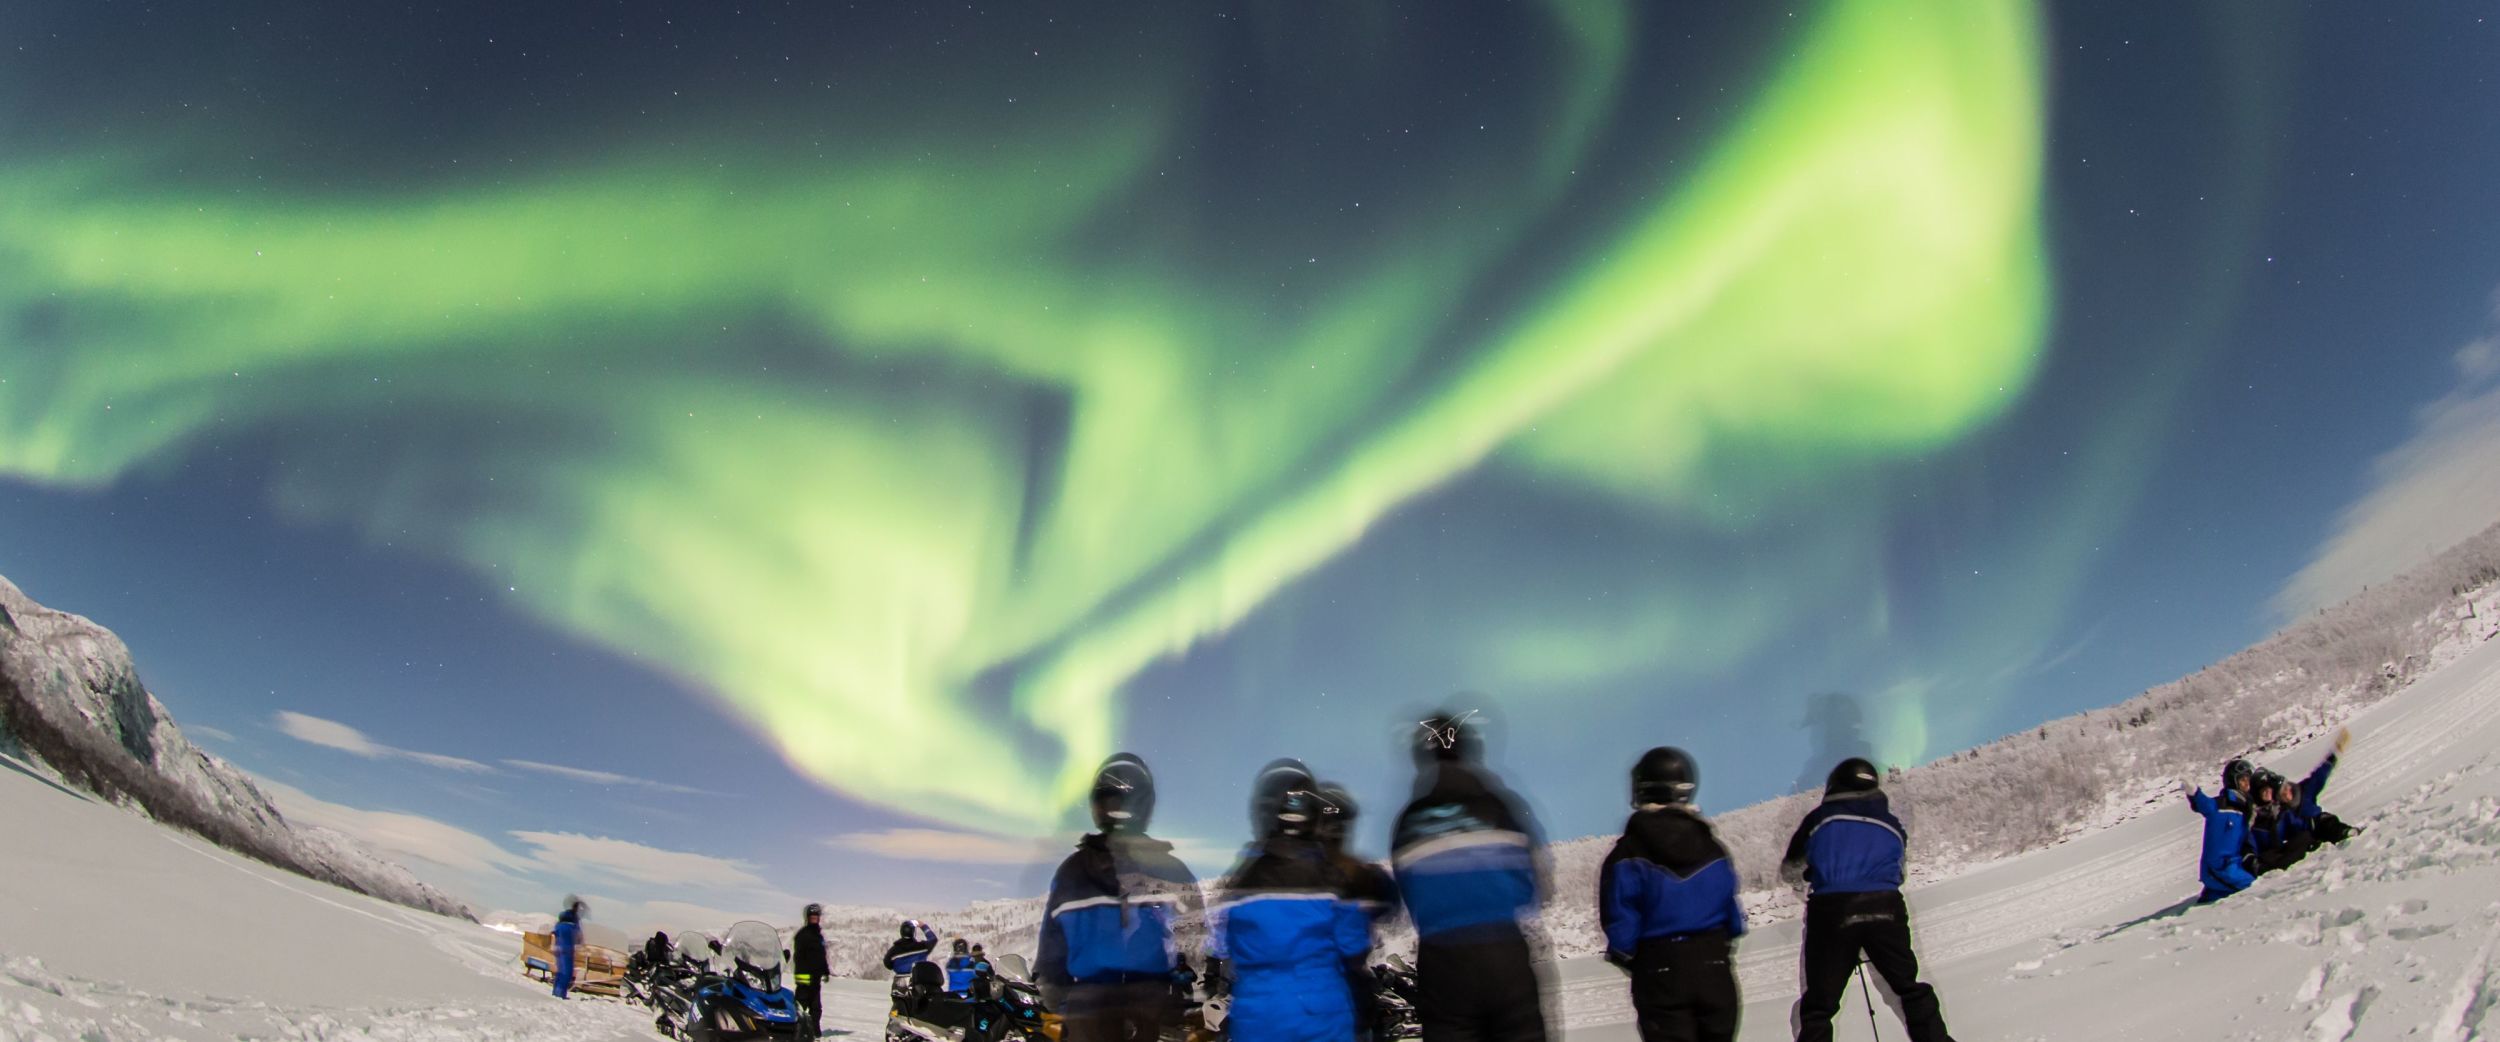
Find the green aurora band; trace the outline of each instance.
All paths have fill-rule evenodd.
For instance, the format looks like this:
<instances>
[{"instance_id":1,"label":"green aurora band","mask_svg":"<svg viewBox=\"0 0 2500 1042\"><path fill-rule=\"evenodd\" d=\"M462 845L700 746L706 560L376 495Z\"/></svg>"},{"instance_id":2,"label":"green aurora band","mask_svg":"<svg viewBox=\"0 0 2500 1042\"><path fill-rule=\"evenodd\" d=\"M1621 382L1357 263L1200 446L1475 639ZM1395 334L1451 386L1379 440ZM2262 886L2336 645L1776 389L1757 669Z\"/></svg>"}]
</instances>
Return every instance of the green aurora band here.
<instances>
[{"instance_id":1,"label":"green aurora band","mask_svg":"<svg viewBox=\"0 0 2500 1042\"><path fill-rule=\"evenodd\" d=\"M1613 118L1645 104L1622 88L1628 3L1552 3L1557 35L1575 48L1516 176L1475 190L1494 221L1412 221L1325 268L1327 284L1303 310L1261 307L1258 288L1186 275L1147 226L1106 250L1100 233L1153 171L1177 116L1135 103L1025 139L859 144L831 168L618 156L605 166L399 194L259 199L140 187L136 159L0 166L0 290L22 317L0 354L0 474L67 487L98 486L179 457L215 430L264 432L282 456L271 495L296 517L345 520L372 538L441 552L509 584L537 614L717 692L806 773L855 797L956 824L1022 834L1053 824L1118 737L1122 686L1147 666L1226 630L1415 498L1485 466L1514 468L1664 515L1708 522L1795 479L1947 446L1990 421L2026 388L2049 309L2039 214L2042 123L2037 29L2025 4L1838 1L1819 9L1699 164L1654 171L1643 208L1579 245L1497 322L1450 323L1475 286L1553 222ZM943 743L998 750L940 774L882 751ZM794 346L765 360L719 346L761 339Z\"/></svg>"}]
</instances>

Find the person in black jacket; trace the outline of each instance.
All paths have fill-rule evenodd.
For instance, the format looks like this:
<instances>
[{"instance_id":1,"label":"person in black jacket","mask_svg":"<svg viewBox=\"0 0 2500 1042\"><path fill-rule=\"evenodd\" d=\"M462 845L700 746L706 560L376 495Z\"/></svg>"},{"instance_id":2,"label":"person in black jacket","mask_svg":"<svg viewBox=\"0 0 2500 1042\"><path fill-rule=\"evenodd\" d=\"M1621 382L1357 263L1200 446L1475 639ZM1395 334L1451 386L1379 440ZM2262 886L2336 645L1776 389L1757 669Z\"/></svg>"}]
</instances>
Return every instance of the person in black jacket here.
<instances>
[{"instance_id":1,"label":"person in black jacket","mask_svg":"<svg viewBox=\"0 0 2500 1042\"><path fill-rule=\"evenodd\" d=\"M792 936L793 990L805 1025L803 1037L813 1039L821 1036L822 1007L821 994L822 983L830 974L827 953L828 947L821 930L822 904L810 903L804 908L804 924Z\"/></svg>"},{"instance_id":2,"label":"person in black jacket","mask_svg":"<svg viewBox=\"0 0 2500 1042\"><path fill-rule=\"evenodd\" d=\"M1398 900L1396 886L1388 871L1378 864L1350 854L1347 843L1359 809L1350 792L1335 782L1320 782L1315 792L1320 797L1320 821L1315 833L1343 879L1347 899L1363 914L1370 928L1373 946L1377 947L1379 927L1397 912ZM1364 957L1347 961L1346 972L1356 1009L1356 1039L1361 1040L1373 1037L1379 1020L1378 982Z\"/></svg>"},{"instance_id":3,"label":"person in black jacket","mask_svg":"<svg viewBox=\"0 0 2500 1042\"><path fill-rule=\"evenodd\" d=\"M1733 1042L1743 1006L1732 966L1733 942L1746 931L1738 875L1727 852L1693 804L1698 778L1697 767L1687 753L1670 746L1647 751L1631 770L1633 813L1600 869L1598 909L1607 944L1606 959L1631 975L1632 998L1642 1042Z\"/></svg>"},{"instance_id":4,"label":"person in black jacket","mask_svg":"<svg viewBox=\"0 0 2500 1042\"><path fill-rule=\"evenodd\" d=\"M1809 888L1802 953L1804 990L1795 1011L1798 1042L1827 1042L1850 976L1863 955L1897 996L1911 1042L1951 1042L1933 987L1919 980L1906 903L1901 893L1906 836L1880 788L1877 768L1867 760L1853 757L1838 764L1828 778L1822 803L1797 826L1783 859L1783 875L1802 876Z\"/></svg>"},{"instance_id":5,"label":"person in black jacket","mask_svg":"<svg viewBox=\"0 0 2500 1042\"><path fill-rule=\"evenodd\" d=\"M899 938L889 946L884 956L884 961L889 971L898 977L910 976L916 967L928 959L938 942L938 935L928 924L915 920L906 920L901 925Z\"/></svg>"},{"instance_id":6,"label":"person in black jacket","mask_svg":"<svg viewBox=\"0 0 2500 1042\"><path fill-rule=\"evenodd\" d=\"M1543 880L1537 860L1540 838L1526 810L1481 763L1483 741L1471 714L1442 713L1420 723L1413 748L1417 769L1414 797L1399 816L1393 833L1393 869L1401 899L1417 933L1417 1010L1424 1042L1542 1042L1547 1037L1542 964L1536 957L1526 927L1541 903Z\"/></svg>"}]
</instances>

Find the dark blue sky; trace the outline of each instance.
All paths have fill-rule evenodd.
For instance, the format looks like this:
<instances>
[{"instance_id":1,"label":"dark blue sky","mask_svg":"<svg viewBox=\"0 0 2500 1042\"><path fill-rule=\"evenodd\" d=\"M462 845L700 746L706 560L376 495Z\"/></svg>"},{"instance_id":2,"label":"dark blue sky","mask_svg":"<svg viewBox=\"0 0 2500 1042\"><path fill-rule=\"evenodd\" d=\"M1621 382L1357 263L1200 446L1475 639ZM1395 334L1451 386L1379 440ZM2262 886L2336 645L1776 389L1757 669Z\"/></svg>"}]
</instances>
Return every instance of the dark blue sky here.
<instances>
[{"instance_id":1,"label":"dark blue sky","mask_svg":"<svg viewBox=\"0 0 2500 1042\"><path fill-rule=\"evenodd\" d=\"M1614 828L1624 767L1647 745L1676 742L1699 753L1714 810L1777 794L1819 767L1799 718L1822 691L1858 697L1887 754L1922 760L2125 696L2231 653L2282 622L2277 596L2377 486L2371 463L2418 436L2425 407L2461 392L2459 348L2492 334L2500 267L2500 24L2462 6L2236 8L2150 4L2058 4L2043 10L2039 219L2051 289L2039 364L2002 411L1935 445L1798 468L1742 508L1665 510L1498 455L1398 501L1353 543L1249 606L1238 621L1125 677L1114 735L1159 768L1166 828L1215 863L1241 830L1241 781L1273 755L1299 755L1357 788L1376 850L1405 776L1393 742L1410 713L1465 689L1500 711L1504 763L1557 836ZM418 815L470 834L510 859L481 867L448 848L429 872L486 906L540 902L573 888L676 915L674 901L732 912L771 911L787 899L951 903L1033 890L1017 838L984 841L962 811L890 796L862 801L789 766L758 716L719 696L700 660L569 617L419 518L404 541L370 516L306 505L347 486L302 447L327 421L246 405L98 477L45 468L27 447L41 426L24 390L0 404L0 571L43 603L95 617L129 641L151 686L212 750L313 798L353 832L356 808ZM949 140L974 155L1035 147L938 84L953 71L1007 91L1089 93L1083 64L1009 75L995 54L1152 52L1174 66L1167 95L1125 101L1191 113L1159 186L1106 205L1173 236L1177 284L1218 288L1253 279L1272 224L1342 255L1438 249L1418 216L1376 226L1287 216L1296 188L1343 179L1392 199L1427 176L1514 192L1494 157L1535 144L1483 146L1454 124L1382 146L1372 137L1421 112L1530 125L1551 116L1522 84L1562 78L1551 52L1504 49L1509 16L1431 18L1388 4L1404 77L1332 114L1313 86L1359 56L1273 14L1215 45L1170 18L858 14L794 7L740 19L653 8L619 18L616 40L566 36L557 14L413 13L363 27L297 4L202 10L105 43L109 11L37 3L0 18L33 44L0 62L10 97L0 129L63 168L178 141L130 179L339 200L507 182L636 147L667 151L725 121L736 137L800 134L822 105ZM1620 87L1642 113L1691 110L1703 131L1623 116L1588 156L1593 188L1474 285L1460 314L1533 312L1551 266L1632 207L1634 174L1702 158L1797 31L1764 14L1689 26L1643 9ZM880 761L977 785L1032 749L969 732L882 732L874 715L846 714ZM0 378L79 363L40 333L63 290L15 294L17 339L0 338ZM777 39L823 36L848 63L788 75L754 70ZM266 171L167 122L196 105L230 141L284 158ZM589 385L499 404L561 433ZM279 727L281 712L347 724L380 748L312 744ZM1730 475L1784 474L1794 459L1737 444L1705 464ZM1320 308L1344 287L1323 280L1262 297L1259 315ZM52 111L73 67L102 62L115 88ZM740 362L807 350L729 319ZM660 95L701 85L705 110L650 119ZM548 833L623 840L655 853L593 854ZM0 210L0 273L33 223ZM458 365L492 365L502 343L476 334ZM1445 335L1423 377L1472 357ZM1039 670L1039 653L1008 659L980 683ZM508 760L613 773L605 782L556 776ZM790 625L782 599L757 597L760 625ZM944 368L912 373L912 388L961 377ZM394 749L476 762L455 770ZM1061 451L1040 425L1034 459Z\"/></svg>"}]
</instances>

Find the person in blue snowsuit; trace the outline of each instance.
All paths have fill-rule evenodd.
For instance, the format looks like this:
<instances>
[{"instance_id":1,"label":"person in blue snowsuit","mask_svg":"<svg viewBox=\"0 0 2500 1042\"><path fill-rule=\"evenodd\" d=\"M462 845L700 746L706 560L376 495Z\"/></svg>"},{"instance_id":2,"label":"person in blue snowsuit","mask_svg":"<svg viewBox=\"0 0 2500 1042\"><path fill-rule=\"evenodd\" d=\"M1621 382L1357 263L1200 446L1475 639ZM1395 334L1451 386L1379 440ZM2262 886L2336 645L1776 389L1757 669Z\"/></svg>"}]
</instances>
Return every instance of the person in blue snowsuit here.
<instances>
[{"instance_id":1,"label":"person in blue snowsuit","mask_svg":"<svg viewBox=\"0 0 2500 1042\"><path fill-rule=\"evenodd\" d=\"M1795 1010L1798 1042L1830 1042L1832 1025L1851 974L1863 960L1893 991L1911 1042L1951 1042L1933 985L1919 980L1903 885L1907 833L1890 810L1877 767L1863 758L1850 758L1837 765L1827 779L1822 802L1799 823L1783 858L1783 876L1802 879L1808 889L1801 957L1804 989Z\"/></svg>"},{"instance_id":2,"label":"person in blue snowsuit","mask_svg":"<svg viewBox=\"0 0 2500 1042\"><path fill-rule=\"evenodd\" d=\"M1545 970L1528 938L1527 925L1541 903L1543 884L1537 857L1542 838L1522 805L1482 763L1482 738L1472 713L1444 713L1420 722L1413 749L1417 770L1413 797L1398 817L1393 831L1392 864L1398 894L1417 933L1416 1006L1424 1042L1542 1042L1548 1035L1544 996Z\"/></svg>"},{"instance_id":3,"label":"person in blue snowsuit","mask_svg":"<svg viewBox=\"0 0 2500 1042\"><path fill-rule=\"evenodd\" d=\"M553 996L559 999L567 998L574 979L576 956L581 940L581 922L587 911L586 903L578 898L568 898L565 907L558 917L552 931L553 981Z\"/></svg>"},{"instance_id":4,"label":"person in blue snowsuit","mask_svg":"<svg viewBox=\"0 0 2500 1042\"><path fill-rule=\"evenodd\" d=\"M1689 755L1672 746L1646 752L1632 768L1632 814L1599 871L1598 911L1606 942L1606 961L1628 972L1638 1029L1642 1042L1733 1042L1743 1006L1732 966L1733 942L1745 932L1745 916L1738 900L1739 878L1727 851L1693 805L1699 771Z\"/></svg>"},{"instance_id":5,"label":"person in blue snowsuit","mask_svg":"<svg viewBox=\"0 0 2500 1042\"><path fill-rule=\"evenodd\" d=\"M2255 845L2250 833L2248 792L2254 778L2254 767L2244 759L2233 759L2224 768L2220 794L2209 798L2199 787L2191 790L2188 797L2191 808L2205 820L2199 864L2199 880L2203 887L2197 903L2212 903L2246 888L2255 881L2247 863Z\"/></svg>"},{"instance_id":6,"label":"person in blue snowsuit","mask_svg":"<svg viewBox=\"0 0 2500 1042\"><path fill-rule=\"evenodd\" d=\"M946 974L945 991L955 995L968 997L975 974L977 960L971 954L968 941L958 937L952 942L950 955L943 967Z\"/></svg>"},{"instance_id":7,"label":"person in blue snowsuit","mask_svg":"<svg viewBox=\"0 0 2500 1042\"><path fill-rule=\"evenodd\" d=\"M2323 789L2350 742L2349 731L2339 731L2329 752L2311 773L2296 784L2296 800L2290 804L2289 813L2294 826L2307 832L2319 843L2340 843L2351 835L2352 829L2333 814L2324 811L2319 802Z\"/></svg>"},{"instance_id":8,"label":"person in blue snowsuit","mask_svg":"<svg viewBox=\"0 0 2500 1042\"><path fill-rule=\"evenodd\" d=\"M1056 872L1045 904L1034 970L1048 1006L1064 1015L1062 1042L1121 1042L1156 1039L1178 1023L1180 1008L1172 987L1185 967L1174 936L1192 931L1204 920L1204 901L1195 877L1166 844L1146 835L1155 800L1153 777L1142 760L1124 752L1110 758L1098 769L1089 802L1097 832L1086 835Z\"/></svg>"},{"instance_id":9,"label":"person in blue snowsuit","mask_svg":"<svg viewBox=\"0 0 2500 1042\"><path fill-rule=\"evenodd\" d=\"M1273 810L1277 820L1243 863L1230 876L1210 922L1210 957L1226 961L1232 980L1232 1000L1225 1023L1226 1035L1238 1042L1342 1042L1357 1036L1356 1011L1345 967L1371 948L1370 920L1346 892L1346 879L1315 833L1321 817L1321 797L1305 788L1282 793Z\"/></svg>"}]
</instances>

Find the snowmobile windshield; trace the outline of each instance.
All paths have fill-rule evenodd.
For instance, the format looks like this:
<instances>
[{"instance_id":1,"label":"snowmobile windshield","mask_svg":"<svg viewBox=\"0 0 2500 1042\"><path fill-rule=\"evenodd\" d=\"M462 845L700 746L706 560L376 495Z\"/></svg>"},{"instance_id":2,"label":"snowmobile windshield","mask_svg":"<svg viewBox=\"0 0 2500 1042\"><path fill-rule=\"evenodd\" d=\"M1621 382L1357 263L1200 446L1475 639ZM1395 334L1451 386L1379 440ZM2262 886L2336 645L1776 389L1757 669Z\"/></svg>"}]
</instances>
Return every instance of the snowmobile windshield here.
<instances>
[{"instance_id":1,"label":"snowmobile windshield","mask_svg":"<svg viewBox=\"0 0 2500 1042\"><path fill-rule=\"evenodd\" d=\"M996 972L1001 976L1017 981L1028 982L1032 980L1029 965L1025 957L1019 954L1006 954L995 957L993 964Z\"/></svg>"},{"instance_id":2,"label":"snowmobile windshield","mask_svg":"<svg viewBox=\"0 0 2500 1042\"><path fill-rule=\"evenodd\" d=\"M778 970L782 963L782 946L779 932L769 925L754 921L745 921L731 927L724 943L724 954L757 971L766 972Z\"/></svg>"},{"instance_id":3,"label":"snowmobile windshield","mask_svg":"<svg viewBox=\"0 0 2500 1042\"><path fill-rule=\"evenodd\" d=\"M678 952L682 959L697 968L708 969L714 957L709 936L699 931L684 931L677 935Z\"/></svg>"}]
</instances>

